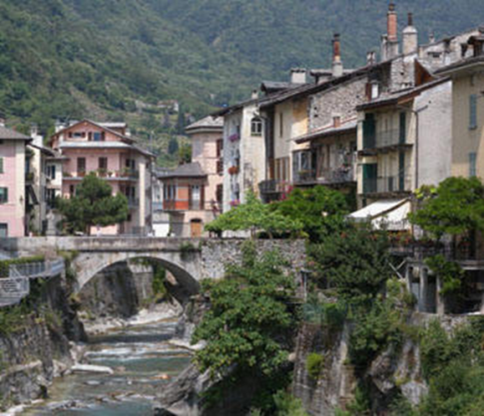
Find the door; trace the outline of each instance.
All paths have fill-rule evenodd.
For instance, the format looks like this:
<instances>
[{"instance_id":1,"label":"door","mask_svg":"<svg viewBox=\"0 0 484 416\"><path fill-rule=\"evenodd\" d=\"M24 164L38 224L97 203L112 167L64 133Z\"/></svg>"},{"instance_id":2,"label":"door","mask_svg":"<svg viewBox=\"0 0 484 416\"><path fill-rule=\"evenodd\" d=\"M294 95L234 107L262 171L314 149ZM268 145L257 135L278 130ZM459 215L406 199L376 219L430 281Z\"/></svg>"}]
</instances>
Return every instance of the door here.
<instances>
[{"instance_id":1,"label":"door","mask_svg":"<svg viewBox=\"0 0 484 416\"><path fill-rule=\"evenodd\" d=\"M193 220L192 220L190 224L191 226L191 237L194 238L200 238L202 235L203 228L202 225L203 225L201 220L197 219Z\"/></svg>"}]
</instances>

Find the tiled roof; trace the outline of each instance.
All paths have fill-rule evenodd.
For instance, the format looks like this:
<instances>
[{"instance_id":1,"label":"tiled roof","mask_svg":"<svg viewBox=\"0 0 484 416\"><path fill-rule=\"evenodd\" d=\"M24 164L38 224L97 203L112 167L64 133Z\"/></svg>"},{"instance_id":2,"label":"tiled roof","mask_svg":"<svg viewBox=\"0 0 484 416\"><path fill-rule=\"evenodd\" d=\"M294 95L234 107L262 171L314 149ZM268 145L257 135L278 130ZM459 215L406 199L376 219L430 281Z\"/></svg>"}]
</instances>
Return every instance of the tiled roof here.
<instances>
[{"instance_id":1,"label":"tiled roof","mask_svg":"<svg viewBox=\"0 0 484 416\"><path fill-rule=\"evenodd\" d=\"M211 115L208 116L193 123L186 127L186 131L188 132L193 130L202 129L222 129L223 127L223 119L220 117L215 117Z\"/></svg>"},{"instance_id":2,"label":"tiled roof","mask_svg":"<svg viewBox=\"0 0 484 416\"><path fill-rule=\"evenodd\" d=\"M0 126L0 140L17 140L30 141L33 140L29 137L23 134L16 131L3 126Z\"/></svg>"},{"instance_id":3,"label":"tiled roof","mask_svg":"<svg viewBox=\"0 0 484 416\"><path fill-rule=\"evenodd\" d=\"M449 81L449 78L445 77L446 78L441 78L413 88L408 88L404 90L397 91L367 103L358 106L357 111L373 108L379 107L383 107L389 105L398 104L400 99L415 96L421 92L441 84Z\"/></svg>"},{"instance_id":4,"label":"tiled roof","mask_svg":"<svg viewBox=\"0 0 484 416\"><path fill-rule=\"evenodd\" d=\"M199 163L195 161L195 163L184 164L179 166L175 170L161 174L160 177L161 179L165 178L188 177L206 177L207 175L203 171Z\"/></svg>"}]
</instances>

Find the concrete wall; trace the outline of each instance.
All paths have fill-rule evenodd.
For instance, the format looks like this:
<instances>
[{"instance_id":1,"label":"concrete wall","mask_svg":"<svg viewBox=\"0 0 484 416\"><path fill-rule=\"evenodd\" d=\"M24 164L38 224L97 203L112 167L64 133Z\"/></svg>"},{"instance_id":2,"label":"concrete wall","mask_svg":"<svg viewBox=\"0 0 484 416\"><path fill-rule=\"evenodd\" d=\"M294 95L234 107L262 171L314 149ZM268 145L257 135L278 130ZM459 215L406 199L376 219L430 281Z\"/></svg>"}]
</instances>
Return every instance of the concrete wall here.
<instances>
[{"instance_id":1,"label":"concrete wall","mask_svg":"<svg viewBox=\"0 0 484 416\"><path fill-rule=\"evenodd\" d=\"M419 120L419 131L418 168L418 183L416 187L424 185L437 185L442 181L451 176L452 140L452 82L450 81L431 89L423 92L415 99L414 110L417 111L428 106L428 108L420 113Z\"/></svg>"}]
</instances>

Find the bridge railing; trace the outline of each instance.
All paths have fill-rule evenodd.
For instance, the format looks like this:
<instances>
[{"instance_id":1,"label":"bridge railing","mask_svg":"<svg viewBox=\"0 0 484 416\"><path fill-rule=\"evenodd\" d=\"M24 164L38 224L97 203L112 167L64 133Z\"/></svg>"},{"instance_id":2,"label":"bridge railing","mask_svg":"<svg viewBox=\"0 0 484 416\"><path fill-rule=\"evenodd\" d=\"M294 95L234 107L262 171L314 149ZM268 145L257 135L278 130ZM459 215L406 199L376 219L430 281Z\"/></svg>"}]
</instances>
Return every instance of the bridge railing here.
<instances>
[{"instance_id":1,"label":"bridge railing","mask_svg":"<svg viewBox=\"0 0 484 416\"><path fill-rule=\"evenodd\" d=\"M65 262L62 258L51 261L40 262L12 265L9 266L9 278L0 278L0 307L11 306L19 303L24 298L30 294L30 279L48 278L59 275L65 271Z\"/></svg>"}]
</instances>

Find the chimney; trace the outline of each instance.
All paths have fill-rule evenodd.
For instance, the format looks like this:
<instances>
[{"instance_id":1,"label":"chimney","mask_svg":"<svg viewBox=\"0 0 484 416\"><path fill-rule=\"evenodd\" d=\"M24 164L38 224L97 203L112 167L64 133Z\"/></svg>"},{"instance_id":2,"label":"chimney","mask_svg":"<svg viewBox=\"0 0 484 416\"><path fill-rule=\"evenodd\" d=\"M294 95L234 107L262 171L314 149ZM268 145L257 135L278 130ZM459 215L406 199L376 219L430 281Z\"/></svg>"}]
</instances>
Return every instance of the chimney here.
<instances>
[{"instance_id":1,"label":"chimney","mask_svg":"<svg viewBox=\"0 0 484 416\"><path fill-rule=\"evenodd\" d=\"M253 100L258 99L258 97L259 95L257 90L253 90L252 92L251 99Z\"/></svg>"},{"instance_id":2,"label":"chimney","mask_svg":"<svg viewBox=\"0 0 484 416\"><path fill-rule=\"evenodd\" d=\"M429 41L428 39L429 44L431 44L435 43L435 36L432 30L431 32L430 30L429 35Z\"/></svg>"},{"instance_id":3,"label":"chimney","mask_svg":"<svg viewBox=\"0 0 484 416\"><path fill-rule=\"evenodd\" d=\"M341 117L339 116L333 116L333 127L336 128L342 127L341 126Z\"/></svg>"},{"instance_id":4,"label":"chimney","mask_svg":"<svg viewBox=\"0 0 484 416\"><path fill-rule=\"evenodd\" d=\"M417 52L418 48L418 33L416 29L413 24L413 14L409 12L408 17L408 23L407 27L403 31L403 51L404 55L409 55L409 54Z\"/></svg>"},{"instance_id":5,"label":"chimney","mask_svg":"<svg viewBox=\"0 0 484 416\"><path fill-rule=\"evenodd\" d=\"M398 34L398 24L395 3L391 2L389 5L387 16L387 34L382 37L382 59L383 61L391 59L399 55Z\"/></svg>"},{"instance_id":6,"label":"chimney","mask_svg":"<svg viewBox=\"0 0 484 416\"><path fill-rule=\"evenodd\" d=\"M6 125L6 119L4 117L0 116L0 127L5 127Z\"/></svg>"},{"instance_id":7,"label":"chimney","mask_svg":"<svg viewBox=\"0 0 484 416\"><path fill-rule=\"evenodd\" d=\"M306 83L306 79L307 73L306 69L300 68L295 68L291 69L291 83L294 84L304 84Z\"/></svg>"},{"instance_id":8,"label":"chimney","mask_svg":"<svg viewBox=\"0 0 484 416\"><path fill-rule=\"evenodd\" d=\"M376 52L374 51L369 51L367 54L367 66L372 66L372 65L376 64Z\"/></svg>"},{"instance_id":9,"label":"chimney","mask_svg":"<svg viewBox=\"0 0 484 416\"><path fill-rule=\"evenodd\" d=\"M332 76L335 78L340 77L344 74L343 68L343 64L341 58L341 48L340 35L336 33L333 38L333 55L332 72Z\"/></svg>"},{"instance_id":10,"label":"chimney","mask_svg":"<svg viewBox=\"0 0 484 416\"><path fill-rule=\"evenodd\" d=\"M390 42L394 42L398 41L398 34L397 36L398 26L397 17L395 3L391 2L389 5L389 9L387 15L387 29L388 41Z\"/></svg>"}]
</instances>

